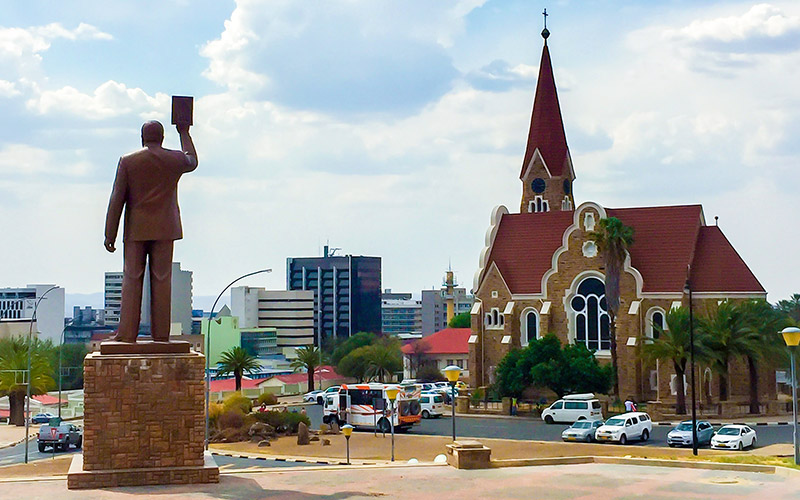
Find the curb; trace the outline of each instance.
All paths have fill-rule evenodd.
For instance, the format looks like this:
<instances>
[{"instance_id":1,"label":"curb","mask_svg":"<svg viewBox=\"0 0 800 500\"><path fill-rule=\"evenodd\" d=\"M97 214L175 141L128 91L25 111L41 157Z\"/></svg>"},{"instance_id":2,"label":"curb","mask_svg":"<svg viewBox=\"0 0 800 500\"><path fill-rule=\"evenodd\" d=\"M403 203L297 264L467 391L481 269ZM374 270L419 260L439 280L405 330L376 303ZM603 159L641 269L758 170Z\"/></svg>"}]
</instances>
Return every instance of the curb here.
<instances>
[{"instance_id":1,"label":"curb","mask_svg":"<svg viewBox=\"0 0 800 500\"><path fill-rule=\"evenodd\" d=\"M26 440L27 439L23 438L17 441L1 445L0 446L0 450L16 446L26 441ZM38 431L33 433L29 434L28 439L38 436Z\"/></svg>"},{"instance_id":2,"label":"curb","mask_svg":"<svg viewBox=\"0 0 800 500\"><path fill-rule=\"evenodd\" d=\"M321 465L347 465L345 461L341 461L337 459L319 460L305 459L278 457L274 457L255 455L249 455L215 452L211 452L212 456L222 456L234 458L249 459L265 461L269 460L273 461L291 463L305 463ZM376 462L365 462L364 463L360 463L357 465L376 465Z\"/></svg>"}]
</instances>

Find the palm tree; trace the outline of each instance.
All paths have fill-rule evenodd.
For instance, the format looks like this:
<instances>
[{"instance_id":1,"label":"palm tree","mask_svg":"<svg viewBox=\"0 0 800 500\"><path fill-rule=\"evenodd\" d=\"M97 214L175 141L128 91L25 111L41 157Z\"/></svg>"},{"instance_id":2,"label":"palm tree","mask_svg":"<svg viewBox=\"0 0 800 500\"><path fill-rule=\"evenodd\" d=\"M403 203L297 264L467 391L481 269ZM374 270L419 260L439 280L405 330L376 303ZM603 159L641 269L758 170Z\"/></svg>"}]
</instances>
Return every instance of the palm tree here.
<instances>
[{"instance_id":1,"label":"palm tree","mask_svg":"<svg viewBox=\"0 0 800 500\"><path fill-rule=\"evenodd\" d=\"M314 373L317 367L322 366L322 354L319 348L309 345L295 349L296 359L289 365L296 371L304 369L308 372L308 390L309 392L314 390Z\"/></svg>"},{"instance_id":2,"label":"palm tree","mask_svg":"<svg viewBox=\"0 0 800 500\"><path fill-rule=\"evenodd\" d=\"M743 357L759 352L759 334L751 328L749 323L745 319L744 311L731 301L725 300L708 311L699 321L699 328L705 335L706 347L713 353L712 362L712 369L717 372L719 379L720 401L728 401L728 375L730 362L739 357Z\"/></svg>"},{"instance_id":3,"label":"palm tree","mask_svg":"<svg viewBox=\"0 0 800 500\"><path fill-rule=\"evenodd\" d=\"M643 356L649 361L660 360L672 362L676 377L676 414L686 414L686 407L684 378L686 371L686 365L690 358L691 346L689 315L688 309L682 307L671 309L665 316L665 328L654 323L653 328L659 334L657 339L646 339L642 349ZM695 354L695 360L708 358L702 340L702 333L696 331Z\"/></svg>"},{"instance_id":4,"label":"palm tree","mask_svg":"<svg viewBox=\"0 0 800 500\"><path fill-rule=\"evenodd\" d=\"M616 319L620 303L620 282L622 270L626 257L628 248L634 243L634 229L625 225L618 219L614 217L600 219L598 223L599 229L588 234L589 238L595 242L604 259L606 275L605 280L605 295L609 317L610 350L613 370L614 388L615 395L619 396L619 390L616 335Z\"/></svg>"},{"instance_id":5,"label":"palm tree","mask_svg":"<svg viewBox=\"0 0 800 500\"><path fill-rule=\"evenodd\" d=\"M760 412L759 392L758 383L758 364L762 361L779 361L785 358L786 349L785 344L779 332L784 328L792 324L792 320L784 311L774 308L764 300L753 300L742 303L738 306L741 310L745 321L756 335L759 341L754 344L755 350L745 354L748 366L749 384L750 413L756 414ZM795 296L800 300L800 295Z\"/></svg>"},{"instance_id":6,"label":"palm tree","mask_svg":"<svg viewBox=\"0 0 800 500\"><path fill-rule=\"evenodd\" d=\"M238 346L221 353L221 359L218 363L218 374L222 375L230 373L233 373L235 380L235 391L241 391L242 379L244 372L252 373L259 370L261 366L256 357L248 353L244 348Z\"/></svg>"},{"instance_id":7,"label":"palm tree","mask_svg":"<svg viewBox=\"0 0 800 500\"><path fill-rule=\"evenodd\" d=\"M27 389L25 385L28 357L28 342L23 338L0 339L0 395L8 395L10 415L9 422L18 426L25 425L24 407ZM31 347L31 395L43 394L54 387L53 369L43 351L43 347L38 340L34 340Z\"/></svg>"},{"instance_id":8,"label":"palm tree","mask_svg":"<svg viewBox=\"0 0 800 500\"><path fill-rule=\"evenodd\" d=\"M787 300L781 300L777 303L778 309L789 315L795 322L800 323L800 294L794 294Z\"/></svg>"},{"instance_id":9,"label":"palm tree","mask_svg":"<svg viewBox=\"0 0 800 500\"><path fill-rule=\"evenodd\" d=\"M379 382L383 383L385 379L390 377L395 373L402 370L402 356L399 347L396 343L378 343L369 347L367 376L372 377L377 377Z\"/></svg>"}]
</instances>

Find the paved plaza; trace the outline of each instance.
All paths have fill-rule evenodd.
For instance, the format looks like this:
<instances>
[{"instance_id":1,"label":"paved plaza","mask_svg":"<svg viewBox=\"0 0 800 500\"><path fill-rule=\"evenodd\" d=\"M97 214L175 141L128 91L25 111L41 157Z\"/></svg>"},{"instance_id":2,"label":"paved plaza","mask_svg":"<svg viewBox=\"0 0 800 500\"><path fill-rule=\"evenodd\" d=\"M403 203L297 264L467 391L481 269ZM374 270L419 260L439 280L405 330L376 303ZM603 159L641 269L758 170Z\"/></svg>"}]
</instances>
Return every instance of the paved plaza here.
<instances>
[{"instance_id":1,"label":"paved plaza","mask_svg":"<svg viewBox=\"0 0 800 500\"><path fill-rule=\"evenodd\" d=\"M3 481L0 487L0 499L62 500L79 499L127 499L153 496L161 500L180 499L303 499L349 500L382 498L425 499L467 499L482 498L505 499L645 499L654 500L681 499L723 500L740 499L764 499L775 500L800 498L800 474L795 475L598 464L524 467L469 471L443 466L336 468L274 471L223 475L219 484L187 486L159 486L73 491L66 490L66 479L41 479L33 481Z\"/></svg>"}]
</instances>

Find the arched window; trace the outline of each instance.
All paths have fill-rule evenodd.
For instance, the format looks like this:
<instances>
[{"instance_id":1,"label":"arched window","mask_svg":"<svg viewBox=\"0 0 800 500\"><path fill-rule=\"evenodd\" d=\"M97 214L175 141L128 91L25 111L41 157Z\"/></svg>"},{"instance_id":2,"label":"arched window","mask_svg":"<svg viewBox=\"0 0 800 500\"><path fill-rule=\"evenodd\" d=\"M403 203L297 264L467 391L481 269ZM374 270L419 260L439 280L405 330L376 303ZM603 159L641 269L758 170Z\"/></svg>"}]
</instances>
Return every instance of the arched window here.
<instances>
[{"instance_id":1,"label":"arched window","mask_svg":"<svg viewBox=\"0 0 800 500\"><path fill-rule=\"evenodd\" d=\"M646 319L645 332L647 337L654 339L659 339L659 332L666 329L665 314L663 309L656 307L649 309L645 318Z\"/></svg>"},{"instance_id":2,"label":"arched window","mask_svg":"<svg viewBox=\"0 0 800 500\"><path fill-rule=\"evenodd\" d=\"M526 346L531 340L539 339L539 317L538 313L535 309L529 308L530 309L525 309L521 315L520 320L521 345Z\"/></svg>"},{"instance_id":3,"label":"arched window","mask_svg":"<svg viewBox=\"0 0 800 500\"><path fill-rule=\"evenodd\" d=\"M584 344L591 350L610 350L610 343L609 326L610 322L606 304L604 283L600 279L593 277L585 278L578 286L577 292L570 301L570 305L575 318L575 342Z\"/></svg>"}]
</instances>

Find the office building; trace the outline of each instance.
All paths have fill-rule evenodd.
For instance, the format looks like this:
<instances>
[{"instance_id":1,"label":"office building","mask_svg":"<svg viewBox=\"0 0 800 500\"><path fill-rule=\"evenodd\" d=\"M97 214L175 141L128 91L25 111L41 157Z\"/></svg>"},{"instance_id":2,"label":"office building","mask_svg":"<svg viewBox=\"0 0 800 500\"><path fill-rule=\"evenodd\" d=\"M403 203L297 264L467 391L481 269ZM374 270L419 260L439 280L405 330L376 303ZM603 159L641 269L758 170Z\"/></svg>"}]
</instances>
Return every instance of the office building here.
<instances>
[{"instance_id":1,"label":"office building","mask_svg":"<svg viewBox=\"0 0 800 500\"><path fill-rule=\"evenodd\" d=\"M34 331L38 330L40 339L44 340L51 339L55 344L59 341L64 324L65 290L59 286L49 291L54 285L46 284L31 284L23 288L0 288L0 322L6 321L18 324L22 320L32 321L35 309L36 319Z\"/></svg>"},{"instance_id":2,"label":"office building","mask_svg":"<svg viewBox=\"0 0 800 500\"><path fill-rule=\"evenodd\" d=\"M458 314L469 312L474 301L474 297L468 294L465 288L457 286L452 271L448 271L443 281L443 285L440 289L422 290L422 305L421 309L422 321L422 336L427 336L448 327L449 319Z\"/></svg>"},{"instance_id":3,"label":"office building","mask_svg":"<svg viewBox=\"0 0 800 500\"><path fill-rule=\"evenodd\" d=\"M231 309L232 315L238 318L241 329L256 328L270 328L276 331L277 346L282 354L289 358L295 358L294 349L300 347L314 344L314 294L311 290L281 291L268 291L263 288L242 286L231 289Z\"/></svg>"},{"instance_id":4,"label":"office building","mask_svg":"<svg viewBox=\"0 0 800 500\"><path fill-rule=\"evenodd\" d=\"M382 321L382 333L389 335L414 335L421 334L422 330L422 302L419 300L413 300L411 293L394 293L387 289L382 295L381 311Z\"/></svg>"},{"instance_id":5,"label":"office building","mask_svg":"<svg viewBox=\"0 0 800 500\"><path fill-rule=\"evenodd\" d=\"M379 333L381 329L381 257L355 256L351 255L337 256L326 245L323 257L303 258L287 258L287 290L308 290L314 292L314 327L315 345L320 346L329 339L342 339L361 331Z\"/></svg>"}]
</instances>

